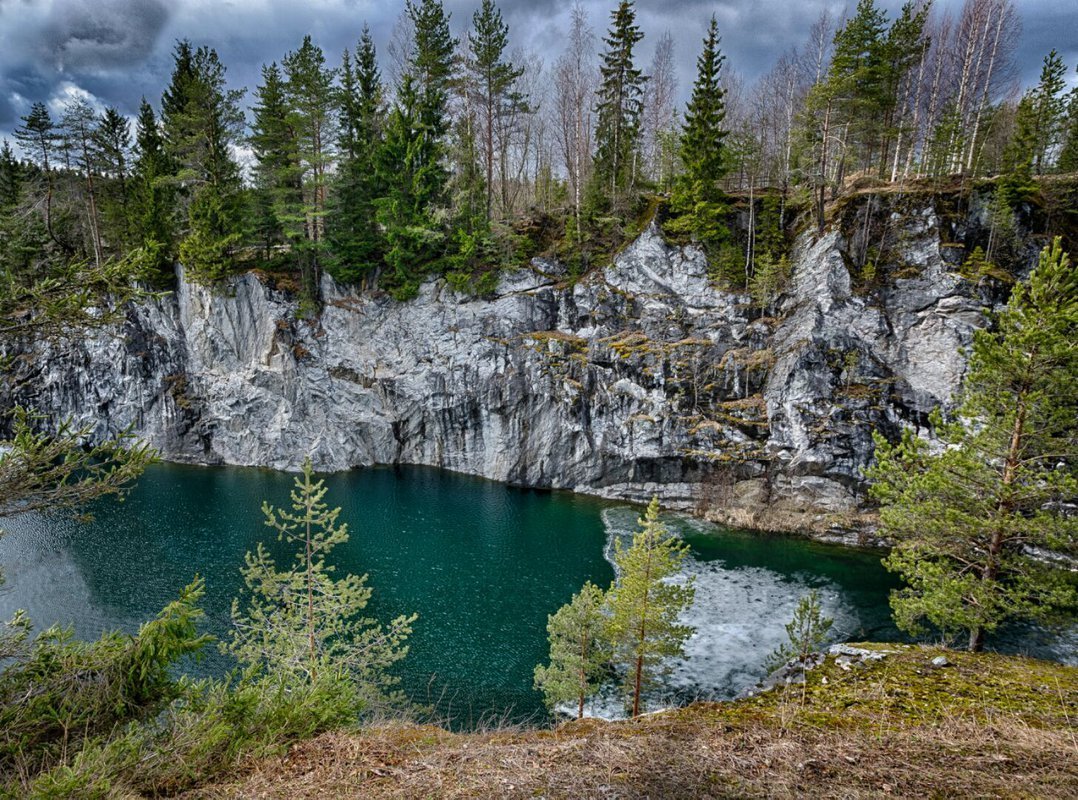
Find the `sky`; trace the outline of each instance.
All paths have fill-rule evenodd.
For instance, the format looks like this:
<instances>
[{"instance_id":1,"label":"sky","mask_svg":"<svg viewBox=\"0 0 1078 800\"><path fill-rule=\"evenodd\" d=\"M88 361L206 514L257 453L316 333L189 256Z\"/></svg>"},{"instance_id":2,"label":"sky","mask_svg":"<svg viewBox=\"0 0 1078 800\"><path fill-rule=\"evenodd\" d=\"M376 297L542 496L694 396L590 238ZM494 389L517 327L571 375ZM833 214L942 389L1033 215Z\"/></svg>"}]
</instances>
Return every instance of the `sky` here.
<instances>
[{"instance_id":1,"label":"sky","mask_svg":"<svg viewBox=\"0 0 1078 800\"><path fill-rule=\"evenodd\" d=\"M216 49L227 67L230 86L255 88L261 66L298 47L304 34L310 33L334 65L345 47L353 48L365 21L369 25L383 61L394 23L404 7L401 0L49 0L0 0L0 136L7 136L33 101L44 100L55 113L72 97L82 96L99 108L111 106L132 117L143 95L156 106L171 71L173 45L181 37ZM646 69L658 37L668 30L674 40L679 83L686 95L695 73L694 63L708 18L716 14L728 64L750 81L767 70L783 51L802 42L812 21L826 8L839 17L848 4L838 0L637 0L638 21L645 33L637 62ZM1073 0L1015 0L1023 22L1017 55L1023 85L1035 84L1043 55L1054 47L1064 56L1072 83L1078 56L1078 3ZM511 46L534 52L549 66L559 57L573 0L502 0L498 4L510 26ZM455 36L467 28L478 0L444 0ZM597 34L605 32L615 0L582 0ZM937 6L958 11L963 0L936 0ZM881 5L894 13L901 0L881 0Z\"/></svg>"}]
</instances>

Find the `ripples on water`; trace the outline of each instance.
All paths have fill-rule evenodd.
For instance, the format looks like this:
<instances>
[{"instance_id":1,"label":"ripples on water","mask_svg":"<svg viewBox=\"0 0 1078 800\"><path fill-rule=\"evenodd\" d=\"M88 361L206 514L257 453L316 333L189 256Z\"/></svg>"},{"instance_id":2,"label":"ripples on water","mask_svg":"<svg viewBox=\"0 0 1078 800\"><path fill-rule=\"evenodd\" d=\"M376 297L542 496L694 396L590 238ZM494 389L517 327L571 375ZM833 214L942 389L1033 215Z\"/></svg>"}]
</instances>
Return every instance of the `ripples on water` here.
<instances>
[{"instance_id":1,"label":"ripples on water","mask_svg":"<svg viewBox=\"0 0 1078 800\"><path fill-rule=\"evenodd\" d=\"M546 619L589 579L604 588L614 576L607 558L616 537L630 538L640 510L565 493L528 491L429 468L359 470L327 477L329 504L342 506L342 519L350 524L352 539L334 553L338 570L368 574L374 595L368 611L383 619L414 611L419 613L409 655L399 667L403 687L417 702L432 703L457 725L468 726L488 715L506 712L514 721L542 717L541 697L532 690L532 669L547 657ZM73 625L78 636L90 638L114 627L133 632L197 573L206 578L207 629L216 635L226 635L230 600L241 588L239 570L245 552L264 540L280 562L290 556L262 524L261 502L287 503L293 476L265 470L155 465L124 504L101 503L92 522L31 517L7 521L9 535L0 540L0 561L8 580L0 589L0 618L25 607L40 628L55 623ZM687 660L675 664L668 688L679 700L697 696L727 699L763 676L762 662L785 639L785 627L801 595L818 587L826 614L835 618L835 638L888 640L898 635L890 621L886 595L896 581L879 565L879 554L818 544L800 539L728 531L691 519L668 520L693 548L685 573L696 577L696 600L684 619L697 630L686 646ZM1024 629L1003 642L1010 649L1075 661L1076 635L1055 639ZM227 669L228 661L213 648L195 669L212 674ZM594 711L617 709L609 702L595 705Z\"/></svg>"}]
</instances>

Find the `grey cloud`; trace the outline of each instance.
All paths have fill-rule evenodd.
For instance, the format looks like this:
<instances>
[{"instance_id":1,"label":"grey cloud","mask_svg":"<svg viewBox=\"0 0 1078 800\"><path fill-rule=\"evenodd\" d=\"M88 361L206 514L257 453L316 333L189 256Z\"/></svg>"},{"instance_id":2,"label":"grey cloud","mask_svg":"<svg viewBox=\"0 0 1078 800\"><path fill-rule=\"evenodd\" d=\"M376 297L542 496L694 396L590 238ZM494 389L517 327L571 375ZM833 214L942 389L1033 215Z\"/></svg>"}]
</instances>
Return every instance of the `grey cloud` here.
<instances>
[{"instance_id":1,"label":"grey cloud","mask_svg":"<svg viewBox=\"0 0 1078 800\"><path fill-rule=\"evenodd\" d=\"M70 81L126 113L134 112L142 95L155 102L167 82L172 65L171 52L175 40L184 38L216 48L227 67L230 85L255 87L261 63L279 59L308 33L324 48L329 63L336 63L343 47L353 47L364 22L369 23L384 64L393 24L404 8L402 0L93 0L0 0L0 119L0 131L10 130L12 119L25 112L26 101L49 98L64 81ZM638 17L646 37L639 50L639 61L646 69L659 36L668 29L675 40L676 64L684 100L690 88L706 22L713 12L718 18L727 67L750 81L768 70L783 51L803 43L813 19L826 7L837 20L848 4L840 0L637 0ZM1024 29L1018 52L1022 84L1035 83L1042 56L1054 46L1059 49L1072 72L1078 57L1078 7L1067 0L1022 0L1018 3ZM512 47L536 52L549 68L561 52L574 0L498 0L510 28ZM455 35L466 31L479 0L444 0ZM617 0L583 0L596 35L602 40ZM959 11L964 0L935 0L939 10ZM878 0L893 18L903 0Z\"/></svg>"},{"instance_id":2,"label":"grey cloud","mask_svg":"<svg viewBox=\"0 0 1078 800\"><path fill-rule=\"evenodd\" d=\"M54 5L43 29L39 47L41 57L58 70L71 71L117 68L141 63L153 52L159 35L169 18L169 10L161 0L62 0Z\"/></svg>"}]
</instances>

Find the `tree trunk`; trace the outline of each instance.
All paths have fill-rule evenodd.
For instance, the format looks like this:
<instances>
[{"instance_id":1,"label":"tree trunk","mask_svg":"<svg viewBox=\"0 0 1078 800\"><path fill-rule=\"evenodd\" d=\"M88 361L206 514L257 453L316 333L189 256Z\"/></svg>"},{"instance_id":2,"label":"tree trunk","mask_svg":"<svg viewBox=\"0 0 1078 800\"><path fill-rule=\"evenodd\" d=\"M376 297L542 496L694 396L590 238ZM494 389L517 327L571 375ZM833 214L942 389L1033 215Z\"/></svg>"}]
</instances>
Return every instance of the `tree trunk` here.
<instances>
[{"instance_id":1,"label":"tree trunk","mask_svg":"<svg viewBox=\"0 0 1078 800\"><path fill-rule=\"evenodd\" d=\"M969 652L979 652L983 649L984 641L984 629L980 627L974 627L970 632L968 647Z\"/></svg>"}]
</instances>

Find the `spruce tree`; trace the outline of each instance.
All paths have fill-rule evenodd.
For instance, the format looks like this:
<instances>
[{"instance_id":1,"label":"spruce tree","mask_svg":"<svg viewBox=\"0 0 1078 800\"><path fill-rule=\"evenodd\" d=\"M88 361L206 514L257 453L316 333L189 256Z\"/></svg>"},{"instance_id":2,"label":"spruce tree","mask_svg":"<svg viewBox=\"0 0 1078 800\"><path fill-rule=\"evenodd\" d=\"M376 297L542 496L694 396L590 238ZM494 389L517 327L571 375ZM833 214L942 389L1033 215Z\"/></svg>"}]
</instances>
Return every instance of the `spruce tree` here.
<instances>
[{"instance_id":1,"label":"spruce tree","mask_svg":"<svg viewBox=\"0 0 1078 800\"><path fill-rule=\"evenodd\" d=\"M603 676L610 657L610 649L606 634L607 618L604 612L605 595L602 590L589 581L572 598L570 602L548 617L549 665L537 665L534 672L535 687L543 693L546 704L550 709L565 703L576 703L578 719L583 717L586 698L596 690Z\"/></svg>"},{"instance_id":2,"label":"spruce tree","mask_svg":"<svg viewBox=\"0 0 1078 800\"><path fill-rule=\"evenodd\" d=\"M232 604L233 633L227 648L241 663L262 669L285 685L311 686L321 679L346 680L365 704L399 699L391 689L399 681L386 671L407 654L405 642L417 615L399 616L385 626L363 615L372 593L365 576L350 574L337 578L327 558L334 548L349 541L347 524L338 524L340 508L330 509L324 501L327 490L322 480L314 480L311 462L307 458L291 494L291 512L263 502L264 523L276 532L279 540L297 549L290 565L282 570L260 542L254 553L247 553L242 571L248 598L244 608L237 597Z\"/></svg>"},{"instance_id":3,"label":"spruce tree","mask_svg":"<svg viewBox=\"0 0 1078 800\"><path fill-rule=\"evenodd\" d=\"M255 91L255 104L252 109L253 119L248 139L255 159L254 175L255 195L252 224L267 261L271 259L274 247L285 243L285 231L282 219L295 219L300 216L302 202L296 138L281 72L276 62L262 68L262 83Z\"/></svg>"},{"instance_id":4,"label":"spruce tree","mask_svg":"<svg viewBox=\"0 0 1078 800\"><path fill-rule=\"evenodd\" d=\"M970 651L982 649L986 635L1010 620L1050 620L1054 614L1074 612L1076 597L1073 579L1035 554L1040 550L1074 555L1078 548L1078 519L1067 513L1065 504L1078 493L1075 433L1078 416L1078 277L1058 238L1042 254L1028 282L1016 286L1006 309L998 315L995 328L977 330L957 421L946 424L935 414L937 434L947 447L938 453L908 431L896 446L876 434L877 464L869 473L873 496L880 500L882 532L896 544L884 564L903 578L907 587L892 594L891 601L898 627L912 633L923 632L926 622L948 635L966 632Z\"/></svg>"},{"instance_id":5,"label":"spruce tree","mask_svg":"<svg viewBox=\"0 0 1078 800\"><path fill-rule=\"evenodd\" d=\"M385 235L385 284L395 297L402 300L414 296L425 273L441 270L445 266L448 173L445 164L447 134L449 130L448 97L454 76L453 57L457 42L449 33L448 18L439 0L422 0L421 4L408 3L407 10L414 28L414 46L397 92L396 102L387 120L385 137L377 159L378 176L382 183L384 194L376 200L376 217Z\"/></svg>"},{"instance_id":6,"label":"spruce tree","mask_svg":"<svg viewBox=\"0 0 1078 800\"><path fill-rule=\"evenodd\" d=\"M23 172L21 165L15 156L8 140L4 138L0 153L0 210L11 210L17 203L21 192Z\"/></svg>"},{"instance_id":7,"label":"spruce tree","mask_svg":"<svg viewBox=\"0 0 1078 800\"><path fill-rule=\"evenodd\" d=\"M408 68L416 90L419 128L417 132L419 192L431 204L444 205L448 174L445 163L446 139L450 129L449 94L455 80L455 53L459 41L450 35L449 18L439 0L421 0L418 4L409 1L407 9L414 27L414 49Z\"/></svg>"},{"instance_id":8,"label":"spruce tree","mask_svg":"<svg viewBox=\"0 0 1078 800\"><path fill-rule=\"evenodd\" d=\"M340 162L327 225L332 257L329 270L337 280L351 282L371 273L383 259L384 241L377 223L375 200L385 192L377 170L377 160L386 125L382 84L374 44L368 29L365 25L353 62L347 49L343 54L338 95Z\"/></svg>"},{"instance_id":9,"label":"spruce tree","mask_svg":"<svg viewBox=\"0 0 1078 800\"><path fill-rule=\"evenodd\" d=\"M613 661L625 670L624 687L628 707L634 717L640 715L642 693L668 671L670 659L683 656L683 645L693 632L692 627L678 623L679 615L690 606L694 597L693 578L684 583L673 582L689 550L687 545L671 534L659 518L658 498L653 498L640 522L641 530L634 534L631 545L626 547L617 539L615 543L614 561L617 577L607 593L608 629L613 649Z\"/></svg>"},{"instance_id":10,"label":"spruce tree","mask_svg":"<svg viewBox=\"0 0 1078 800\"><path fill-rule=\"evenodd\" d=\"M720 183L727 169L724 91L721 84L721 69L724 58L719 49L719 40L716 18L712 16L704 42L704 48L697 60L697 75L686 111L680 142L680 155L684 171L678 176L672 198L672 207L682 216L673 222L671 230L689 232L708 249L712 251L729 235L723 217L726 211L726 205Z\"/></svg>"},{"instance_id":11,"label":"spruce tree","mask_svg":"<svg viewBox=\"0 0 1078 800\"><path fill-rule=\"evenodd\" d=\"M636 22L634 4L629 0L622 0L611 16L611 26L604 40L607 49L602 56L601 81L597 94L596 150L592 178L591 201L599 209L609 208L620 214L632 198L637 182L638 156L645 77L640 69L635 67L633 53L635 47L644 37Z\"/></svg>"},{"instance_id":12,"label":"spruce tree","mask_svg":"<svg viewBox=\"0 0 1078 800\"><path fill-rule=\"evenodd\" d=\"M171 278L175 246L174 216L175 212L175 186L172 180L174 169L165 152L164 142L154 111L147 101L142 99L136 123L135 146L135 159L132 171L131 205L132 229L135 243L143 249L146 266L158 282Z\"/></svg>"},{"instance_id":13,"label":"spruce tree","mask_svg":"<svg viewBox=\"0 0 1078 800\"><path fill-rule=\"evenodd\" d=\"M334 70L327 68L323 51L313 43L310 36L305 36L299 49L286 55L283 61L284 89L288 110L287 119L295 138L295 163L298 170L301 204L296 208L282 207L281 219L301 266L303 293L310 301L317 298L319 280L327 248L326 231L327 197L330 175L330 167L335 155L336 126L334 79Z\"/></svg>"},{"instance_id":14,"label":"spruce tree","mask_svg":"<svg viewBox=\"0 0 1078 800\"><path fill-rule=\"evenodd\" d=\"M1062 139L1062 145L1058 162L1059 171L1068 173L1078 171L1078 85L1068 94L1067 105L1067 110Z\"/></svg>"},{"instance_id":15,"label":"spruce tree","mask_svg":"<svg viewBox=\"0 0 1078 800\"><path fill-rule=\"evenodd\" d=\"M230 151L243 129L244 119L238 104L243 91L226 89L225 70L215 50L203 46L193 51L189 42L181 40L175 48L173 74L162 100L162 121L164 152L174 173L173 178L186 219L181 231L180 257L193 279L211 282L224 277L233 270L233 250L243 238L244 202L239 167Z\"/></svg>"},{"instance_id":16,"label":"spruce tree","mask_svg":"<svg viewBox=\"0 0 1078 800\"><path fill-rule=\"evenodd\" d=\"M103 180L101 191L103 236L113 251L126 252L133 245L134 233L130 211L130 172L131 134L128 121L115 108L109 107L99 117L93 135L98 164Z\"/></svg>"}]
</instances>

